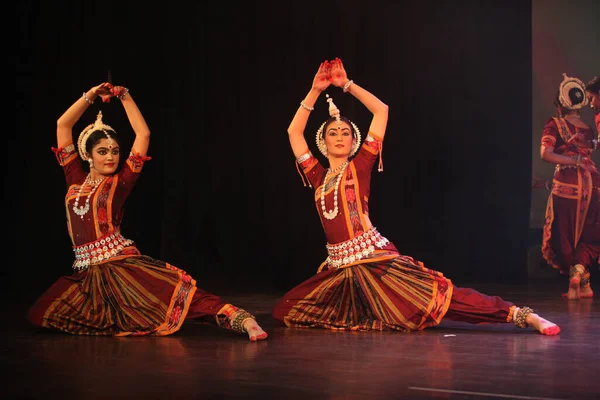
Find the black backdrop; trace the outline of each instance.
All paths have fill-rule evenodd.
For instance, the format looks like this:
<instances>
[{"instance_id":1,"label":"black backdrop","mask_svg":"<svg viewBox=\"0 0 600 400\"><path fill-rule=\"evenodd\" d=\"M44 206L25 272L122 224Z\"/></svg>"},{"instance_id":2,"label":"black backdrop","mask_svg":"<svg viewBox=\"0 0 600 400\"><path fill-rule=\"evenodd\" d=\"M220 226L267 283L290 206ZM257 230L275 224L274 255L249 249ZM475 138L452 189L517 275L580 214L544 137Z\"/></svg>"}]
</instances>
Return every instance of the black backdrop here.
<instances>
[{"instance_id":1,"label":"black backdrop","mask_svg":"<svg viewBox=\"0 0 600 400\"><path fill-rule=\"evenodd\" d=\"M22 1L17 3L16 62L15 131L6 128L4 209L9 221L4 253L13 256L3 270L11 298L30 301L61 275L68 275L73 257L64 221L64 176L50 149L55 143L55 120L82 92L103 81L110 69L115 84L129 86L152 131L149 161L127 206L123 234L137 242L142 252L186 269L197 279L199 286L210 291L283 292L314 273L325 256L325 240L308 188L303 187L285 132L321 61L340 56L351 78L390 105L390 117L383 155L385 172L373 173L370 205L373 224L405 254L411 255L457 282L515 282L526 279L531 169L531 2L520 0L497 2L431 1L421 2L342 1L166 2L55 2ZM97 100L75 128L77 135L102 108L106 122L126 137L133 135L119 101L104 105ZM370 119L366 108L333 86L329 92L340 109L366 133ZM328 114L324 95L318 100L305 135L315 154L314 132Z\"/></svg>"}]
</instances>

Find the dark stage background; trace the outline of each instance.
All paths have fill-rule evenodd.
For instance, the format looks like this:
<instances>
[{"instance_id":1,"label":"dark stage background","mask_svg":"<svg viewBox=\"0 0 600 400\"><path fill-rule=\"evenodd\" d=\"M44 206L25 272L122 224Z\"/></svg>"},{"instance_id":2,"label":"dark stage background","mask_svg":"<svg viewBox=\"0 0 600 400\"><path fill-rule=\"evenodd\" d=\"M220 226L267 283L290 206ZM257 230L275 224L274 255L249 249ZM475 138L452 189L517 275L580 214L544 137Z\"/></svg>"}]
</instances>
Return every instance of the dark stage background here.
<instances>
[{"instance_id":1,"label":"dark stage background","mask_svg":"<svg viewBox=\"0 0 600 400\"><path fill-rule=\"evenodd\" d=\"M373 172L370 206L372 223L403 252L448 275L455 282L519 282L527 278L527 244L531 189L531 2L522 0L487 2L462 0L417 2L342 1L300 2L164 2L156 4L108 1L16 2L18 28L11 32L16 44L16 97L15 132L5 129L7 141L4 186L4 212L10 219L4 253L14 256L3 270L13 300L32 301L59 276L70 274L73 257L65 223L63 197L66 189L63 174L50 148L56 145L55 121L84 91L104 81L110 69L114 83L129 87L153 132L148 161L126 209L123 235L136 241L143 253L165 260L190 272L204 289L216 292L283 292L312 275L325 256L325 240L309 189L302 186L285 132L321 61L340 56L351 78L391 106L383 156L385 172ZM97 100L74 129L77 136L102 108L107 123L130 140L133 134L118 100L106 105ZM370 122L368 110L333 86L329 92L340 109L366 133ZM315 154L314 133L328 115L324 94L317 103L305 135Z\"/></svg>"}]
</instances>

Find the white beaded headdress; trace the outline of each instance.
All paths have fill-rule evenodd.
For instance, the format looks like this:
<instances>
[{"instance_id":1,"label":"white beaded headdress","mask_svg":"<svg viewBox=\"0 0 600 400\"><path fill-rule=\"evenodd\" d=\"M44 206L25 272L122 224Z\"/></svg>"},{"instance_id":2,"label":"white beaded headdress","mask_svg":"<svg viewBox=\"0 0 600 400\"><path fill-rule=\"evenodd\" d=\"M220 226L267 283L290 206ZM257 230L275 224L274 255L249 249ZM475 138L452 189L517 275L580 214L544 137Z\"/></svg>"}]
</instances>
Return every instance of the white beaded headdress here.
<instances>
[{"instance_id":1,"label":"white beaded headdress","mask_svg":"<svg viewBox=\"0 0 600 400\"><path fill-rule=\"evenodd\" d=\"M114 132L113 128L107 125L102 122L102 111L99 111L94 124L89 125L80 133L77 144L80 157L84 160L89 161L90 157L86 150L86 144L91 134L95 131L103 131L106 135L109 148L111 148L114 142L107 130L110 130Z\"/></svg>"},{"instance_id":2,"label":"white beaded headdress","mask_svg":"<svg viewBox=\"0 0 600 400\"><path fill-rule=\"evenodd\" d=\"M559 87L559 101L562 106L570 110L575 110L580 109L586 106L588 102L588 99L585 93L585 85L580 79L572 77L568 77L566 73L563 73L563 80Z\"/></svg>"},{"instance_id":3,"label":"white beaded headdress","mask_svg":"<svg viewBox=\"0 0 600 400\"><path fill-rule=\"evenodd\" d=\"M326 158L327 156L327 148L323 134L323 130L327 121L325 121L318 130L316 134L316 143L319 150ZM355 135L355 142L350 153L350 157L354 156L358 150L360 146L361 139L361 135L359 130L357 126L350 120L350 124L352 125ZM331 117L335 117L338 122L341 122L340 115L340 111L334 103L332 98L327 95L327 101L329 104L329 113Z\"/></svg>"}]
</instances>

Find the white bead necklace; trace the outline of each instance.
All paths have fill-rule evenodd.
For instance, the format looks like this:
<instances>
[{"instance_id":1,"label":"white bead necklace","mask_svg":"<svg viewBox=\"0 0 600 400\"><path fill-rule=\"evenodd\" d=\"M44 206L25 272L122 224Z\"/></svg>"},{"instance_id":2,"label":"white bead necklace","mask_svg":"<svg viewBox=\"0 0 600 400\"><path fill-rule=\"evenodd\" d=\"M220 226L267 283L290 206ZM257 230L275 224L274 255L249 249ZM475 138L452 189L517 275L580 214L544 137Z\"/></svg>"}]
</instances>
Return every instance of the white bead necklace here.
<instances>
[{"instance_id":1,"label":"white bead necklace","mask_svg":"<svg viewBox=\"0 0 600 400\"><path fill-rule=\"evenodd\" d=\"M338 214L338 189L343 175L348 164L348 161L346 161L338 167L332 171L329 167L328 169L325 178L320 200L321 202L321 207L323 215L326 219L333 220ZM337 177L334 192L334 206L333 210L328 211L326 210L325 201L326 186L328 181L328 177L338 172L340 171Z\"/></svg>"},{"instance_id":2,"label":"white bead necklace","mask_svg":"<svg viewBox=\"0 0 600 400\"><path fill-rule=\"evenodd\" d=\"M96 180L91 180L91 172L86 178L82 185L80 187L76 197L75 202L73 206L73 211L83 219L85 214L89 211L90 207L90 199L93 195L99 185L104 179L104 177ZM83 188L86 184L93 186L91 190L86 199L84 206L78 207L79 201Z\"/></svg>"}]
</instances>

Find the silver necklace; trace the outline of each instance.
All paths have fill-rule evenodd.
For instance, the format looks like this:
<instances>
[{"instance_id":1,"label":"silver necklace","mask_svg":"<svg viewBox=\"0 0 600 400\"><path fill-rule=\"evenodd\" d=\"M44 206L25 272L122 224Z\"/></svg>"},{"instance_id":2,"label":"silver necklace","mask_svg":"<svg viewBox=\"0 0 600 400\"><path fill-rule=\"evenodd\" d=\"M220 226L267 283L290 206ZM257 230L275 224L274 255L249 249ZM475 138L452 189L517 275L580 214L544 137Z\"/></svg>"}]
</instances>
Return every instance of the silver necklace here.
<instances>
[{"instance_id":1,"label":"silver necklace","mask_svg":"<svg viewBox=\"0 0 600 400\"><path fill-rule=\"evenodd\" d=\"M83 219L85 214L89 211L90 207L90 199L93 195L99 185L104 179L104 177L96 180L91 180L91 174L90 172L80 187L77 194L73 207L73 211ZM87 197L84 205L79 208L79 200L82 193L83 188L86 184L92 186L93 186L90 192Z\"/></svg>"},{"instance_id":2,"label":"silver necklace","mask_svg":"<svg viewBox=\"0 0 600 400\"><path fill-rule=\"evenodd\" d=\"M323 215L326 219L333 220L338 214L338 191L341 179L348 164L348 161L346 161L334 170L328 169L325 178L321 195L321 207ZM335 185L334 194L334 208L329 211L326 210L325 201L326 186L328 181L329 176L339 172L340 171L337 177Z\"/></svg>"}]
</instances>

